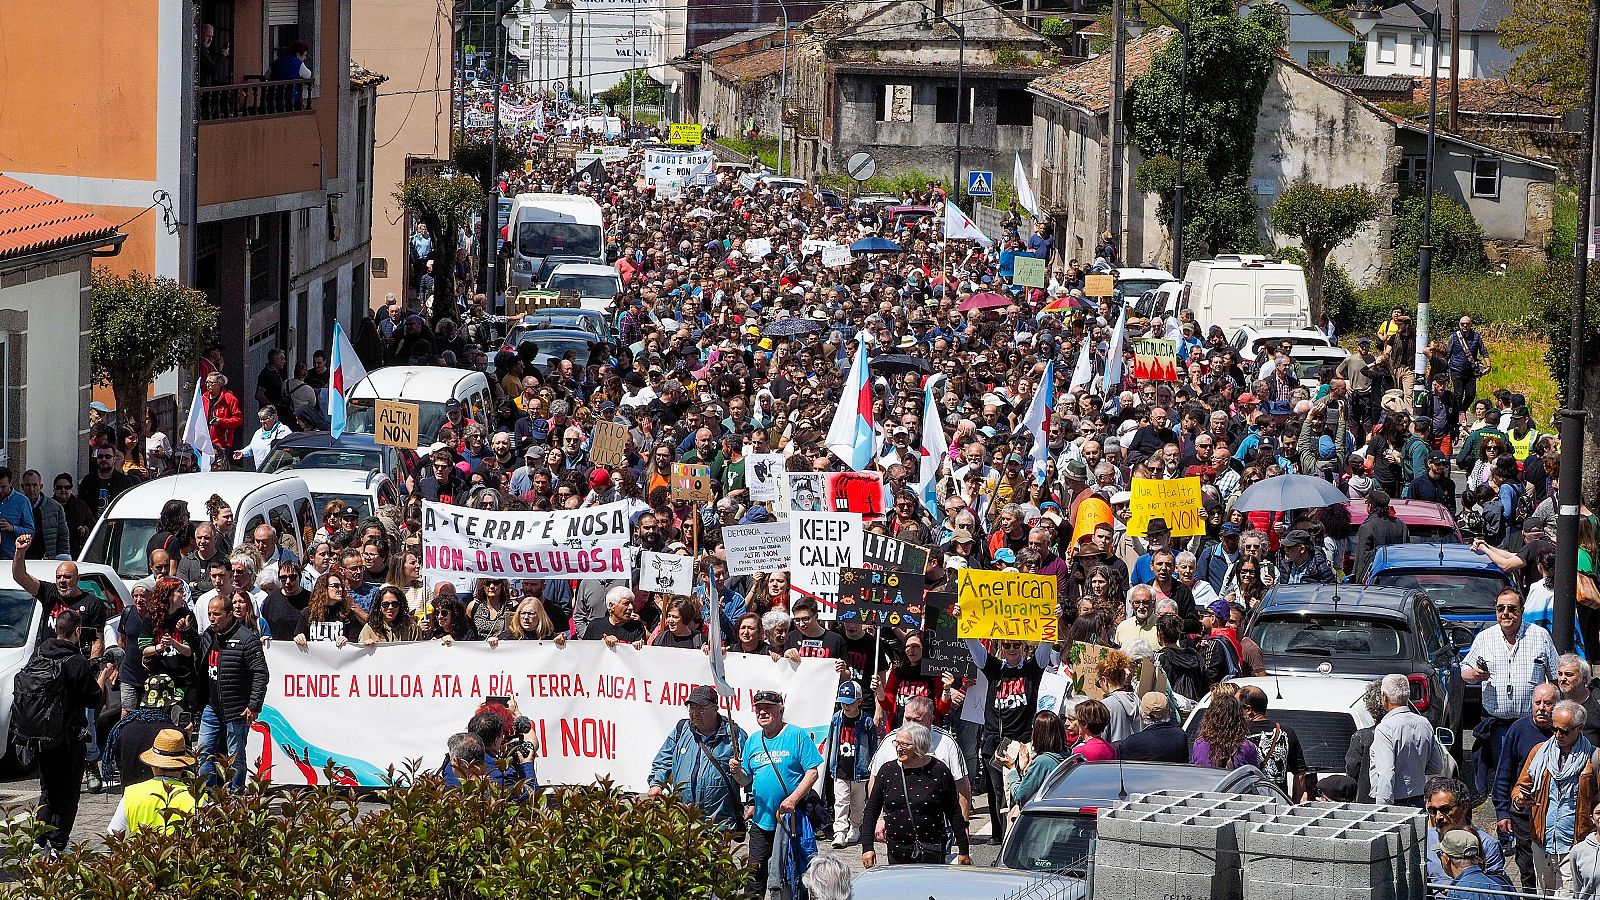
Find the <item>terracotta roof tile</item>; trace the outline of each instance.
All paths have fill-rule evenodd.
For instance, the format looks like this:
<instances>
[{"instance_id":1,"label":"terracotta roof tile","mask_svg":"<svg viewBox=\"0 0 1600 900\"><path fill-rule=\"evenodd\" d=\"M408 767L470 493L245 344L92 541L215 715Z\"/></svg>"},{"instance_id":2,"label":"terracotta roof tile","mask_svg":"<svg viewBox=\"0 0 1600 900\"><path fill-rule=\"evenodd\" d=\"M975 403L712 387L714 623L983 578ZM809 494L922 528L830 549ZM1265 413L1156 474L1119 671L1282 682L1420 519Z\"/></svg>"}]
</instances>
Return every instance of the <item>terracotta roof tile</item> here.
<instances>
[{"instance_id":1,"label":"terracotta roof tile","mask_svg":"<svg viewBox=\"0 0 1600 900\"><path fill-rule=\"evenodd\" d=\"M1460 93L1459 109L1462 113L1560 117L1563 111L1503 79L1459 79ZM1417 78L1410 98L1413 103L1425 105L1428 101L1428 79ZM1441 78L1438 94L1440 109L1447 109L1449 101L1449 82Z\"/></svg>"},{"instance_id":2,"label":"terracotta roof tile","mask_svg":"<svg viewBox=\"0 0 1600 900\"><path fill-rule=\"evenodd\" d=\"M1112 53L1105 52L1088 61L1034 81L1031 86L1034 91L1047 97L1098 112L1108 109L1111 101ZM1125 59L1124 89L1136 78L1148 72L1156 55L1176 34L1175 30L1163 26L1148 31L1127 43Z\"/></svg>"},{"instance_id":3,"label":"terracotta roof tile","mask_svg":"<svg viewBox=\"0 0 1600 900\"><path fill-rule=\"evenodd\" d=\"M108 238L116 233L116 226L111 222L15 179L0 174L0 259L28 254L99 237Z\"/></svg>"}]
</instances>

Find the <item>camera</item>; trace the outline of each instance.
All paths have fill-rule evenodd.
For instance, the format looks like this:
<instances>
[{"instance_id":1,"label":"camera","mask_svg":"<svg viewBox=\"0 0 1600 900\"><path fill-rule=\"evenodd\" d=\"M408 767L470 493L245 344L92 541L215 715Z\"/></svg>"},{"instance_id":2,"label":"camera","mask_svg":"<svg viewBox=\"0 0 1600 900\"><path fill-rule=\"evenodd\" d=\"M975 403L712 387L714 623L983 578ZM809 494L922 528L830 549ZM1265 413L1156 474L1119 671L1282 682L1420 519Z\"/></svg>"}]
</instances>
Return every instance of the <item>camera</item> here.
<instances>
[{"instance_id":1,"label":"camera","mask_svg":"<svg viewBox=\"0 0 1600 900\"><path fill-rule=\"evenodd\" d=\"M536 754L536 746L526 738L531 731L531 721L525 716L517 716L513 722L513 737L506 745L507 752L515 759L526 758L530 759Z\"/></svg>"}]
</instances>

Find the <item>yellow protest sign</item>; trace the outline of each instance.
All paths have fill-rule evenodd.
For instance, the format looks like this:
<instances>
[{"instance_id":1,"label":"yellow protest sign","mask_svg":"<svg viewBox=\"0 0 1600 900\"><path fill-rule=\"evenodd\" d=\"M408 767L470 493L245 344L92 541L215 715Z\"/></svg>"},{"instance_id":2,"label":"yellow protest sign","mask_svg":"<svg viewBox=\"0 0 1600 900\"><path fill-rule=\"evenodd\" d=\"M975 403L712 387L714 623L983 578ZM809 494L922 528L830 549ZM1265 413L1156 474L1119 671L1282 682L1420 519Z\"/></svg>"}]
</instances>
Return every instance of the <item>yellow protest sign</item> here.
<instances>
[{"instance_id":1,"label":"yellow protest sign","mask_svg":"<svg viewBox=\"0 0 1600 900\"><path fill-rule=\"evenodd\" d=\"M697 145L702 143L702 126L698 124L686 123L672 123L669 128L668 145Z\"/></svg>"},{"instance_id":2,"label":"yellow protest sign","mask_svg":"<svg viewBox=\"0 0 1600 900\"><path fill-rule=\"evenodd\" d=\"M1174 537L1192 536L1204 534L1206 526L1201 496L1200 478L1196 477L1170 479L1132 479L1130 517L1126 533L1139 537L1145 537L1149 520L1156 518L1163 519Z\"/></svg>"},{"instance_id":3,"label":"yellow protest sign","mask_svg":"<svg viewBox=\"0 0 1600 900\"><path fill-rule=\"evenodd\" d=\"M376 400L374 412L374 440L376 444L411 449L418 447L418 430L420 415L419 404L384 400Z\"/></svg>"},{"instance_id":4,"label":"yellow protest sign","mask_svg":"<svg viewBox=\"0 0 1600 900\"><path fill-rule=\"evenodd\" d=\"M1057 579L1053 576L968 569L960 569L957 598L959 607L958 636L963 638L1024 640L1054 642L1057 637Z\"/></svg>"}]
</instances>

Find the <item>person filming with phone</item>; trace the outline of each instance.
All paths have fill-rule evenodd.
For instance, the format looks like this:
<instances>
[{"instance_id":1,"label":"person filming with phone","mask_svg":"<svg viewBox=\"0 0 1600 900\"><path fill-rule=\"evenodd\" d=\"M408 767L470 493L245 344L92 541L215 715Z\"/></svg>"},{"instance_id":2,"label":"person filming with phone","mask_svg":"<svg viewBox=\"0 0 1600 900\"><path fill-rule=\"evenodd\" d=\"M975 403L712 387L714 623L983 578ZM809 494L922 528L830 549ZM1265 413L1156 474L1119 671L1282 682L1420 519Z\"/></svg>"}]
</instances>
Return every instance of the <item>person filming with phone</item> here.
<instances>
[{"instance_id":1,"label":"person filming with phone","mask_svg":"<svg viewBox=\"0 0 1600 900\"><path fill-rule=\"evenodd\" d=\"M1475 728L1477 762L1472 772L1475 796L1485 796L1492 783L1504 735L1514 722L1532 712L1534 691L1541 684L1552 681L1557 673L1559 656L1549 632L1541 626L1523 621L1521 596L1515 588L1507 587L1500 591L1495 602L1496 627L1487 628L1478 633L1462 663L1461 676L1467 684L1482 684L1483 718Z\"/></svg>"}]
</instances>

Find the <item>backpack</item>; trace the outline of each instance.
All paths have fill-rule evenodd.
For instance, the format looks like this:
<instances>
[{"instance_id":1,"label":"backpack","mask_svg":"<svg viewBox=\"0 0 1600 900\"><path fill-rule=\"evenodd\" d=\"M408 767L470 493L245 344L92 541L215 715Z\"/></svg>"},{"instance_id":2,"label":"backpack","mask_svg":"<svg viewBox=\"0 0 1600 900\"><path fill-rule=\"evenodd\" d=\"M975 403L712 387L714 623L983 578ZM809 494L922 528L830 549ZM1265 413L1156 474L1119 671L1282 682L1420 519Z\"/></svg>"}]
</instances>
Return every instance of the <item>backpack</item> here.
<instances>
[{"instance_id":1,"label":"backpack","mask_svg":"<svg viewBox=\"0 0 1600 900\"><path fill-rule=\"evenodd\" d=\"M1202 639L1199 644L1206 666L1206 671L1213 685L1240 674L1242 667L1230 642L1224 637L1216 637Z\"/></svg>"},{"instance_id":2,"label":"backpack","mask_svg":"<svg viewBox=\"0 0 1600 900\"><path fill-rule=\"evenodd\" d=\"M1534 514L1539 502L1526 486L1518 486L1518 492L1513 507L1511 524L1520 530L1523 522Z\"/></svg>"},{"instance_id":3,"label":"backpack","mask_svg":"<svg viewBox=\"0 0 1600 900\"><path fill-rule=\"evenodd\" d=\"M39 748L51 747L68 739L68 710L65 696L66 682L62 660L35 655L14 679L10 727L12 740Z\"/></svg>"},{"instance_id":4,"label":"backpack","mask_svg":"<svg viewBox=\"0 0 1600 900\"><path fill-rule=\"evenodd\" d=\"M1250 739L1257 747L1259 755L1258 766L1264 774L1275 783L1283 783L1285 777L1288 754L1288 740L1280 726L1275 725L1273 729L1252 735Z\"/></svg>"}]
</instances>

